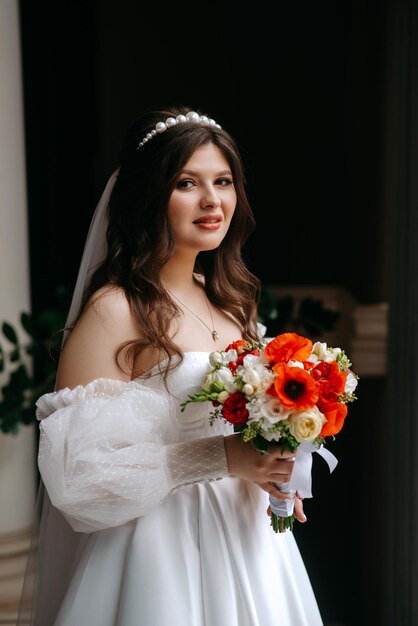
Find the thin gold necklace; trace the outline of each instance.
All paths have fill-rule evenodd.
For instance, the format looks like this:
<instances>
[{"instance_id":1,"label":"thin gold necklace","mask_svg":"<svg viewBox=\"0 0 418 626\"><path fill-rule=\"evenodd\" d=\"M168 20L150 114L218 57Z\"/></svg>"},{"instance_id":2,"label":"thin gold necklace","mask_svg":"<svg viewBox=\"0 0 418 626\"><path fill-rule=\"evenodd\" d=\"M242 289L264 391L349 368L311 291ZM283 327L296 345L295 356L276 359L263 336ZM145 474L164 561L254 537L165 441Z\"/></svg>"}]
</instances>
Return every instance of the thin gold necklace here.
<instances>
[{"instance_id":1,"label":"thin gold necklace","mask_svg":"<svg viewBox=\"0 0 418 626\"><path fill-rule=\"evenodd\" d=\"M214 325L212 313L210 307L205 291L203 292L209 313L211 318L212 328L211 328L195 313L185 304L173 293L167 289L168 292L175 297L177 301L191 313L208 329L211 334L212 338L215 343L219 338L219 333L215 330Z\"/></svg>"}]
</instances>

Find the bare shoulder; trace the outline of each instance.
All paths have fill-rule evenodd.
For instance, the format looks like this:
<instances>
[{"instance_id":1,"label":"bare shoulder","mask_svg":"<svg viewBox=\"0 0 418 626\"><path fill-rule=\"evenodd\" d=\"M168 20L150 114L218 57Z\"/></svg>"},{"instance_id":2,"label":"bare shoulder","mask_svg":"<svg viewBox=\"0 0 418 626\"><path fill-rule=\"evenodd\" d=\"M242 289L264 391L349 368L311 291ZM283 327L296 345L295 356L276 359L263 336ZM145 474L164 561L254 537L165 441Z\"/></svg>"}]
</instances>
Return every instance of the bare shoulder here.
<instances>
[{"instance_id":1,"label":"bare shoulder","mask_svg":"<svg viewBox=\"0 0 418 626\"><path fill-rule=\"evenodd\" d=\"M119 364L116 360L116 354L121 345L140 338L141 334L131 313L129 303L123 290L113 286L104 286L93 295L88 302L82 315L68 337L61 354L57 377L56 389L86 384L98 378L109 378L121 380L131 380L131 371L127 363L123 363L123 354Z\"/></svg>"},{"instance_id":2,"label":"bare shoulder","mask_svg":"<svg viewBox=\"0 0 418 626\"><path fill-rule=\"evenodd\" d=\"M107 331L111 330L112 332L133 327L133 323L130 306L127 298L122 288L111 285L105 285L96 292L90 299L80 320L83 323L93 322L105 327Z\"/></svg>"}]
</instances>

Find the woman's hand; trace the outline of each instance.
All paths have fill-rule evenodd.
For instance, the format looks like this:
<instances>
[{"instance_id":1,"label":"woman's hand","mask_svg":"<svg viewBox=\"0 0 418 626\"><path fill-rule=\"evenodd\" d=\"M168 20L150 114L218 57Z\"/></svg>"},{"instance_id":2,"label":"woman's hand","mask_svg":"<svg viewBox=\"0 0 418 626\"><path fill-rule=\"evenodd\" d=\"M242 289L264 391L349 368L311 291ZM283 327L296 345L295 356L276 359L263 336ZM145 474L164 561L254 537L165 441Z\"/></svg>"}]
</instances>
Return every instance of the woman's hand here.
<instances>
[{"instance_id":1,"label":"woman's hand","mask_svg":"<svg viewBox=\"0 0 418 626\"><path fill-rule=\"evenodd\" d=\"M280 499L289 499L289 495L280 491L275 485L289 482L292 474L295 458L294 454L288 450L282 451L280 446L276 444L270 445L266 453L262 454L257 450L251 442L243 443L240 434L227 435L224 440L229 474L254 482L269 494Z\"/></svg>"},{"instance_id":2,"label":"woman's hand","mask_svg":"<svg viewBox=\"0 0 418 626\"><path fill-rule=\"evenodd\" d=\"M294 505L294 515L297 520L302 523L306 522L307 518L305 514L304 515L303 504L303 498L299 497L296 493ZM271 506L269 505L267 509L267 516L271 516L272 512L271 510Z\"/></svg>"}]
</instances>

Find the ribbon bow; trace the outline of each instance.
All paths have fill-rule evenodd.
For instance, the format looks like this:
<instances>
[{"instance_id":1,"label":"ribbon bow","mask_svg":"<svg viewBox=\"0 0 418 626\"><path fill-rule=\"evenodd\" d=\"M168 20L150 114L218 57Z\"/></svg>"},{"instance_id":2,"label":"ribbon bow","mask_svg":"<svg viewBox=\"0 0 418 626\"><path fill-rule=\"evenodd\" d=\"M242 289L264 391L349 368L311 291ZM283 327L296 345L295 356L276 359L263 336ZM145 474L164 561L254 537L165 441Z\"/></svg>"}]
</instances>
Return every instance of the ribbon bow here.
<instances>
[{"instance_id":1,"label":"ribbon bow","mask_svg":"<svg viewBox=\"0 0 418 626\"><path fill-rule=\"evenodd\" d=\"M330 473L334 470L338 462L334 455L322 445L319 448L311 443L303 442L296 448L295 461L289 488L298 492L301 497L306 498L312 497L312 455L315 451L325 460L328 465Z\"/></svg>"}]
</instances>

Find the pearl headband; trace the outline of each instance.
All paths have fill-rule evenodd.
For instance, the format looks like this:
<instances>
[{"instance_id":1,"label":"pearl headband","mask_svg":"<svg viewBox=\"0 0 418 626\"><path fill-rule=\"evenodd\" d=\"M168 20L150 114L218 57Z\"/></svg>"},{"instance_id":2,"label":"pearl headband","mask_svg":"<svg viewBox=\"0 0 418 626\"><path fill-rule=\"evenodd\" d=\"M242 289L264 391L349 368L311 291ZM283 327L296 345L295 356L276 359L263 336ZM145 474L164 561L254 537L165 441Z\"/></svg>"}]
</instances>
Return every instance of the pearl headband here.
<instances>
[{"instance_id":1,"label":"pearl headband","mask_svg":"<svg viewBox=\"0 0 418 626\"><path fill-rule=\"evenodd\" d=\"M170 117L165 120L165 122L158 122L155 126L141 141L138 145L137 149L141 148L146 143L156 135L165 132L169 128L178 124L189 122L194 122L216 127L217 129L222 127L212 119L204 115L200 115L196 112L190 111L185 115L180 114L175 117Z\"/></svg>"}]
</instances>

